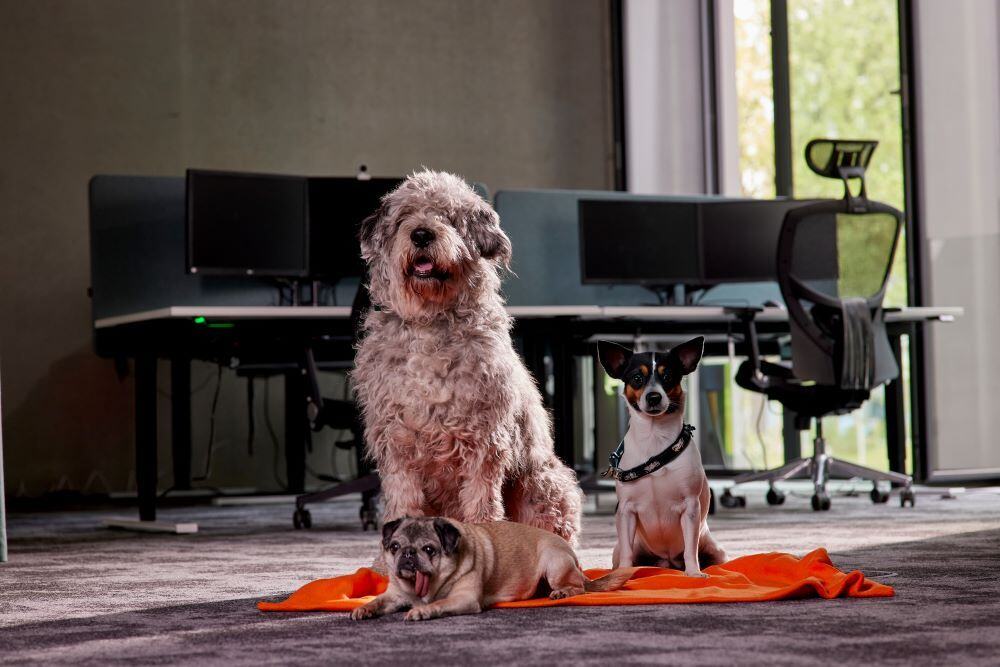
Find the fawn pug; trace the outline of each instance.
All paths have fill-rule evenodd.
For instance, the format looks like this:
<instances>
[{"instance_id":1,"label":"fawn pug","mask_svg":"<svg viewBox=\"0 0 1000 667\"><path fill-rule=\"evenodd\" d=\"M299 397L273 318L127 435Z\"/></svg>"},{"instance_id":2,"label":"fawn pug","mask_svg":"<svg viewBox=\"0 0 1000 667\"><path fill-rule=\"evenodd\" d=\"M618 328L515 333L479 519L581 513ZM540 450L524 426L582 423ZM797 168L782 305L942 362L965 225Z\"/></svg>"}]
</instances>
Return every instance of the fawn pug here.
<instances>
[{"instance_id":1,"label":"fawn pug","mask_svg":"<svg viewBox=\"0 0 1000 667\"><path fill-rule=\"evenodd\" d=\"M614 590L621 587L637 568L617 569L596 580L589 580L581 570L573 550L565 540L551 532L528 525L504 521L476 524L467 524L440 517L407 517L386 523L383 527L382 547L389 570L389 585L385 592L352 612L352 619L360 620L406 610L405 620L414 621L447 616L478 613L498 602L528 599L546 591L553 600L588 592Z\"/></svg>"}]
</instances>

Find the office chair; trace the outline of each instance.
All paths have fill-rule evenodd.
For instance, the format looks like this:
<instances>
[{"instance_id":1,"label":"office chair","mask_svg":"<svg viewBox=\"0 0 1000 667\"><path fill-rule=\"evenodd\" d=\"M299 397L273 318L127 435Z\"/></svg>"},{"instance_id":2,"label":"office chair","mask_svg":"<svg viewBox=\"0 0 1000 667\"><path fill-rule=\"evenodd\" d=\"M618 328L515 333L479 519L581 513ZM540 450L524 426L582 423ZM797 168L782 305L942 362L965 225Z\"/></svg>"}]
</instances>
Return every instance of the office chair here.
<instances>
[{"instance_id":1,"label":"office chair","mask_svg":"<svg viewBox=\"0 0 1000 667\"><path fill-rule=\"evenodd\" d=\"M874 389L899 375L899 368L888 341L883 316L882 304L903 218L899 210L867 198L864 175L877 141L812 140L805 149L808 166L820 176L841 179L845 188L845 198L794 208L785 215L777 246L777 280L787 308L791 333L791 365L777 364L760 359L754 308L735 309L743 324L750 358L740 366L735 379L739 386L778 401L795 413L795 427L805 431L815 421L814 455L789 462L780 468L741 475L734 479L734 484L768 480L767 503L777 506L785 499L774 482L807 475L815 486L811 500L814 511L829 510L831 503L825 484L831 476L859 477L873 481L871 500L884 504L890 496L877 488L880 480L904 486L900 496L901 506L915 505L911 476L894 472L883 472L833 458L826 453L822 427L823 416L846 414L860 407ZM730 507L746 503L727 489L719 501ZM859 194L852 196L850 180L860 180Z\"/></svg>"},{"instance_id":2,"label":"office chair","mask_svg":"<svg viewBox=\"0 0 1000 667\"><path fill-rule=\"evenodd\" d=\"M360 516L363 530L376 529L378 525L377 495L380 491L380 479L365 456L362 421L355 401L325 398L321 394L318 381L318 373L312 349L306 345L300 369L306 378L305 388L306 414L311 431L318 431L325 427L350 431L351 439L336 444L339 448L354 449L357 463L358 477L323 490L302 494L296 497L296 507L293 513L293 525L295 529L312 528L312 516L306 505L353 493L362 493ZM364 280L362 279L352 305L350 320L355 345L360 337L361 317L371 304Z\"/></svg>"}]
</instances>

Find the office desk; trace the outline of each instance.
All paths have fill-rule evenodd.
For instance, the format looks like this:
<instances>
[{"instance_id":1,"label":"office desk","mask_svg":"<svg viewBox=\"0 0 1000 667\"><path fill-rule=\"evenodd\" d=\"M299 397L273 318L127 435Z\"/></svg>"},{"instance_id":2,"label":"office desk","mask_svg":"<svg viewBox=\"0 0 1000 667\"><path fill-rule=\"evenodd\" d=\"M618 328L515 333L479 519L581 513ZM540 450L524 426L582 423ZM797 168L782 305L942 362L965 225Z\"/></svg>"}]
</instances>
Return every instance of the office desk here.
<instances>
[{"instance_id":1,"label":"office desk","mask_svg":"<svg viewBox=\"0 0 1000 667\"><path fill-rule=\"evenodd\" d=\"M305 430L302 378L297 362L306 343L313 346L318 360L330 367L350 368L353 352L348 307L220 307L174 306L95 320L95 346L101 356L135 359L136 474L140 520L153 521L156 515L157 460L156 391L157 359L170 359L173 387L189 386L191 359L211 360L237 368L260 364L285 366L286 458L291 492L304 490ZM740 337L737 315L722 306L509 306L527 363L537 378L543 376L546 353L553 360L554 392L547 398L554 413L556 450L568 463L573 464L573 413L574 357L591 354L596 336L649 337L695 333L716 335L716 350L730 336ZM911 333L923 322L952 320L964 314L962 308L907 308L885 312L887 327L897 358L901 357L900 336ZM190 402L173 400L172 413L175 488L190 485L191 449ZM886 387L887 430L891 469L902 470L906 456L902 382L896 379ZM782 308L766 308L756 316L761 337L787 332L787 313ZM914 425L918 425L917 400L913 400ZM912 439L916 444L922 433L914 426ZM911 393L919 391L911 380Z\"/></svg>"}]
</instances>

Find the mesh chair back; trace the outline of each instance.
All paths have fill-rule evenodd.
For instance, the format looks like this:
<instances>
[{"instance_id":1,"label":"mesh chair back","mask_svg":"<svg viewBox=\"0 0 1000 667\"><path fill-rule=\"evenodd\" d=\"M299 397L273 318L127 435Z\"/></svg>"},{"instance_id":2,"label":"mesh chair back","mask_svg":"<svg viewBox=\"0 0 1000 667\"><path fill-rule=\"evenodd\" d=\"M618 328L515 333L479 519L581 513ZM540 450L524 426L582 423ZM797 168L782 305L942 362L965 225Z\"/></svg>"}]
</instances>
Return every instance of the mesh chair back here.
<instances>
[{"instance_id":1,"label":"mesh chair back","mask_svg":"<svg viewBox=\"0 0 1000 667\"><path fill-rule=\"evenodd\" d=\"M868 390L898 375L898 367L889 345L882 317L882 303L902 225L902 214L894 208L864 199L846 199L819 203L790 211L785 218L778 242L778 281L789 312L792 337L793 372L797 378L851 390Z\"/></svg>"}]
</instances>

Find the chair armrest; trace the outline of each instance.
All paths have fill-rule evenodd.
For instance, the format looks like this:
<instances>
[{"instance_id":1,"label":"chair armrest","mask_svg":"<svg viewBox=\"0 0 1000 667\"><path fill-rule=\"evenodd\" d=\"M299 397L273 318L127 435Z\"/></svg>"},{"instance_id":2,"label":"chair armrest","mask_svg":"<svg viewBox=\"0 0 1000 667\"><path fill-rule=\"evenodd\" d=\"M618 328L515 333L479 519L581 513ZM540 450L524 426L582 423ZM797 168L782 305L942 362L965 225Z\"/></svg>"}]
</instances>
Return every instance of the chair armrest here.
<instances>
[{"instance_id":1,"label":"chair armrest","mask_svg":"<svg viewBox=\"0 0 1000 667\"><path fill-rule=\"evenodd\" d=\"M757 314L763 311L763 307L726 307L725 312L734 316L740 321L743 326L744 339L748 347L748 354L749 360L755 375L759 375L761 369L758 336L757 335L755 320Z\"/></svg>"}]
</instances>

